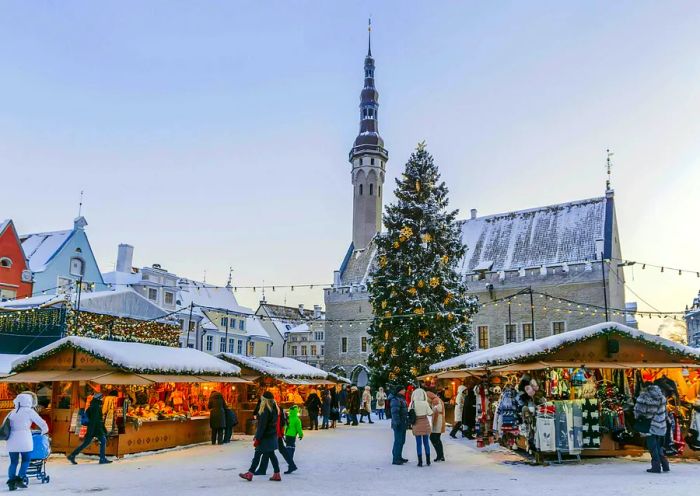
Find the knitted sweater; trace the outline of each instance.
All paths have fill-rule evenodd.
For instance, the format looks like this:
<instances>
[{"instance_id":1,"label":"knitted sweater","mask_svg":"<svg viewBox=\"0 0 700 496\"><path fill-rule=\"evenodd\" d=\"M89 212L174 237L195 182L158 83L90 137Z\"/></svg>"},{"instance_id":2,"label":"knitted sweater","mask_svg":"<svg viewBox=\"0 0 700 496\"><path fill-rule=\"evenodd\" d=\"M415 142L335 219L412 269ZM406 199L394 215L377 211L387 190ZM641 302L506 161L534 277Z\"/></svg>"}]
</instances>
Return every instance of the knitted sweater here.
<instances>
[{"instance_id":1,"label":"knitted sweater","mask_svg":"<svg viewBox=\"0 0 700 496\"><path fill-rule=\"evenodd\" d=\"M635 418L644 417L642 418L651 419L650 435L665 436L667 428L667 400L661 389L655 385L650 385L641 392L634 407L634 412Z\"/></svg>"}]
</instances>

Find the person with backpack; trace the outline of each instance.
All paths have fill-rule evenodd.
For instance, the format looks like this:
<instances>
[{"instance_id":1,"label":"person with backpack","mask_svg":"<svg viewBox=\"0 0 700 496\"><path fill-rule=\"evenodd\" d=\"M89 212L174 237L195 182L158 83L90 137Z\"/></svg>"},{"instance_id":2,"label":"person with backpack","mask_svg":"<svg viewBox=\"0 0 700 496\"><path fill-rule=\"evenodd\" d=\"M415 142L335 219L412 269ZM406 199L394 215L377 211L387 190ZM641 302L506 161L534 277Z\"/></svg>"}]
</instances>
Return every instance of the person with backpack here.
<instances>
[{"instance_id":1,"label":"person with backpack","mask_svg":"<svg viewBox=\"0 0 700 496\"><path fill-rule=\"evenodd\" d=\"M257 412L257 427L253 442L254 450L254 455L249 470L245 473L240 473L239 477L248 481L252 481L256 470L264 455L272 462L274 473L270 480L273 481L281 481L279 462L274 452L279 448L278 439L278 429L279 411L277 405L271 392L267 391L263 395L260 402L260 406Z\"/></svg>"},{"instance_id":2,"label":"person with backpack","mask_svg":"<svg viewBox=\"0 0 700 496\"><path fill-rule=\"evenodd\" d=\"M99 463L104 465L112 462L105 457L107 438L107 432L104 421L103 412L103 394L96 391L85 413L85 418L82 422L87 426L87 431L82 443L70 454L66 456L72 465L77 465L75 457L86 448L90 445L94 438L100 442L99 455Z\"/></svg>"},{"instance_id":3,"label":"person with backpack","mask_svg":"<svg viewBox=\"0 0 700 496\"><path fill-rule=\"evenodd\" d=\"M299 417L299 408L294 404L289 410L289 416L286 429L285 430L285 436L284 440L286 445L289 457L289 469L284 474L290 474L298 469L297 468L294 458L296 447L296 441L303 439L303 429L301 420Z\"/></svg>"},{"instance_id":4,"label":"person with backpack","mask_svg":"<svg viewBox=\"0 0 700 496\"><path fill-rule=\"evenodd\" d=\"M7 484L10 491L27 487L25 482L33 448L33 442L31 428L32 424L36 424L41 430L42 434L48 433L48 425L33 408L33 399L31 395L22 392L13 400L14 408L6 417L0 430L3 434L2 438L7 439L6 448L10 459Z\"/></svg>"},{"instance_id":5,"label":"person with backpack","mask_svg":"<svg viewBox=\"0 0 700 496\"><path fill-rule=\"evenodd\" d=\"M209 420L211 431L211 441L212 445L219 444L219 445L223 444L226 428L225 400L219 391L213 391L210 395L208 403L208 408L210 411L210 416Z\"/></svg>"},{"instance_id":6,"label":"person with backpack","mask_svg":"<svg viewBox=\"0 0 700 496\"><path fill-rule=\"evenodd\" d=\"M225 431L223 439L223 444L231 443L232 438L234 429L238 424L238 419L236 414L234 410L232 409L224 402L225 424Z\"/></svg>"},{"instance_id":7,"label":"person with backpack","mask_svg":"<svg viewBox=\"0 0 700 496\"><path fill-rule=\"evenodd\" d=\"M669 472L670 468L668 460L664 452L664 446L667 429L667 400L666 396L660 387L652 383L645 383L641 393L638 397L634 406L635 428L642 436L646 436L646 444L651 456L651 468L646 472L653 473Z\"/></svg>"}]
</instances>

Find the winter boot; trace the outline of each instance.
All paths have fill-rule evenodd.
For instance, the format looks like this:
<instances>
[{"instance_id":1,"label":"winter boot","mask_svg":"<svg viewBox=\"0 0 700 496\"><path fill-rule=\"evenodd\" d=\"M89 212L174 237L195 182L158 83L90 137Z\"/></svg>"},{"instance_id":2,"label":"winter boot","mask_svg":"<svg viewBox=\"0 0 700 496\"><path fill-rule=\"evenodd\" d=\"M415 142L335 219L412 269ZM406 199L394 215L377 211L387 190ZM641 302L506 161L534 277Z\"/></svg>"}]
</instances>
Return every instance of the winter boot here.
<instances>
[{"instance_id":1,"label":"winter boot","mask_svg":"<svg viewBox=\"0 0 700 496\"><path fill-rule=\"evenodd\" d=\"M9 479L7 482L7 484L9 491L14 491L17 489L16 484L16 478L12 478L14 479Z\"/></svg>"},{"instance_id":2,"label":"winter boot","mask_svg":"<svg viewBox=\"0 0 700 496\"><path fill-rule=\"evenodd\" d=\"M279 472L275 472L271 478L268 480L273 481L282 481L281 476Z\"/></svg>"},{"instance_id":3,"label":"winter boot","mask_svg":"<svg viewBox=\"0 0 700 496\"><path fill-rule=\"evenodd\" d=\"M418 467L422 467L423 465L423 459L422 455L419 455L418 457L418 461L417 465Z\"/></svg>"},{"instance_id":4,"label":"winter boot","mask_svg":"<svg viewBox=\"0 0 700 496\"><path fill-rule=\"evenodd\" d=\"M283 472L286 474L290 474L297 470L299 468L295 465L293 465L289 467L287 471Z\"/></svg>"},{"instance_id":5,"label":"winter boot","mask_svg":"<svg viewBox=\"0 0 700 496\"><path fill-rule=\"evenodd\" d=\"M426 456L426 462L427 466L430 466L431 464L430 456L427 453Z\"/></svg>"},{"instance_id":6,"label":"winter boot","mask_svg":"<svg viewBox=\"0 0 700 496\"><path fill-rule=\"evenodd\" d=\"M251 472L249 471L245 473L239 473L239 477L248 481L252 481L253 479L253 475L255 475Z\"/></svg>"},{"instance_id":7,"label":"winter boot","mask_svg":"<svg viewBox=\"0 0 700 496\"><path fill-rule=\"evenodd\" d=\"M74 465L77 465L77 462L74 455L67 455L67 458L70 463Z\"/></svg>"},{"instance_id":8,"label":"winter boot","mask_svg":"<svg viewBox=\"0 0 700 496\"><path fill-rule=\"evenodd\" d=\"M15 484L16 488L21 489L25 489L28 487L27 484L24 479L20 477L17 477L13 480L15 480Z\"/></svg>"}]
</instances>

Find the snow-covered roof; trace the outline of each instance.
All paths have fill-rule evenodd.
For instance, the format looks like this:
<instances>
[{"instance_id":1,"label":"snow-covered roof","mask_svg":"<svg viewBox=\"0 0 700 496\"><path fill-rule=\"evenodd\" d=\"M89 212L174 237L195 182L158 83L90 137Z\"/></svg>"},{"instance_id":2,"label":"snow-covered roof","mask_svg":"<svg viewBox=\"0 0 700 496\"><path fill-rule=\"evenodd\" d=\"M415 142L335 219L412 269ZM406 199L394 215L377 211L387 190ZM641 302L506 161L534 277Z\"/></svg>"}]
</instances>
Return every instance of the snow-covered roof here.
<instances>
[{"instance_id":1,"label":"snow-covered roof","mask_svg":"<svg viewBox=\"0 0 700 496\"><path fill-rule=\"evenodd\" d=\"M291 334L294 333L306 333L310 331L310 327L305 323L292 328L292 329L287 332Z\"/></svg>"},{"instance_id":2,"label":"snow-covered roof","mask_svg":"<svg viewBox=\"0 0 700 496\"><path fill-rule=\"evenodd\" d=\"M48 294L46 295L39 295L0 302L0 308L22 309L31 308L42 306L51 306L57 304L64 303L68 300L68 296L65 294Z\"/></svg>"},{"instance_id":3,"label":"snow-covered roof","mask_svg":"<svg viewBox=\"0 0 700 496\"><path fill-rule=\"evenodd\" d=\"M4 233L3 232L7 227L10 224L11 220L9 219L4 219L6 220L0 221L0 234Z\"/></svg>"},{"instance_id":4,"label":"snow-covered roof","mask_svg":"<svg viewBox=\"0 0 700 496\"><path fill-rule=\"evenodd\" d=\"M539 356L548 354L564 345L580 342L611 332L659 346L673 353L700 360L700 349L693 348L614 322L607 322L555 335L533 341L529 340L472 352L430 365L430 371L439 371L457 368L473 368L487 366L503 365L524 360L531 360Z\"/></svg>"},{"instance_id":5,"label":"snow-covered roof","mask_svg":"<svg viewBox=\"0 0 700 496\"><path fill-rule=\"evenodd\" d=\"M14 362L13 371L20 371L33 361L67 348L77 349L104 361L116 368L126 372L137 373L145 373L195 375L199 374L232 376L240 374L240 367L224 361L206 353L190 348L178 348L137 343L100 340L86 337L68 336L37 350Z\"/></svg>"},{"instance_id":6,"label":"snow-covered roof","mask_svg":"<svg viewBox=\"0 0 700 496\"><path fill-rule=\"evenodd\" d=\"M222 353L217 356L225 360L233 362L239 365L273 377L326 379L328 376L328 372L288 357L253 357L227 353Z\"/></svg>"},{"instance_id":7,"label":"snow-covered roof","mask_svg":"<svg viewBox=\"0 0 700 496\"><path fill-rule=\"evenodd\" d=\"M112 271L110 272L106 272L102 274L103 279L106 284L110 284L116 286L122 286L133 285L142 283L142 275L140 272L134 273L130 273L118 271Z\"/></svg>"},{"instance_id":8,"label":"snow-covered roof","mask_svg":"<svg viewBox=\"0 0 700 496\"><path fill-rule=\"evenodd\" d=\"M22 246L29 263L29 267L32 272L41 272L45 270L48 263L62 248L74 232L73 230L58 231L30 234L20 236Z\"/></svg>"},{"instance_id":9,"label":"snow-covered roof","mask_svg":"<svg viewBox=\"0 0 700 496\"><path fill-rule=\"evenodd\" d=\"M272 341L268 333L263 326L261 322L261 319L254 316L248 316L246 319L246 335L259 339L265 340Z\"/></svg>"},{"instance_id":10,"label":"snow-covered roof","mask_svg":"<svg viewBox=\"0 0 700 496\"><path fill-rule=\"evenodd\" d=\"M0 376L8 375L12 369L12 364L17 360L25 356L26 355L12 354L0 354Z\"/></svg>"},{"instance_id":11,"label":"snow-covered roof","mask_svg":"<svg viewBox=\"0 0 700 496\"><path fill-rule=\"evenodd\" d=\"M236 312L243 314L252 314L254 310L239 305L231 289L223 287L218 287L194 281L182 280L182 287L178 293L179 306L184 307L189 306L191 303L214 310L218 310Z\"/></svg>"},{"instance_id":12,"label":"snow-covered roof","mask_svg":"<svg viewBox=\"0 0 700 496\"><path fill-rule=\"evenodd\" d=\"M463 269L465 273L481 270L502 271L592 260L596 258L596 241L605 237L606 197L590 199L469 219L462 222L462 241L468 248Z\"/></svg>"}]
</instances>

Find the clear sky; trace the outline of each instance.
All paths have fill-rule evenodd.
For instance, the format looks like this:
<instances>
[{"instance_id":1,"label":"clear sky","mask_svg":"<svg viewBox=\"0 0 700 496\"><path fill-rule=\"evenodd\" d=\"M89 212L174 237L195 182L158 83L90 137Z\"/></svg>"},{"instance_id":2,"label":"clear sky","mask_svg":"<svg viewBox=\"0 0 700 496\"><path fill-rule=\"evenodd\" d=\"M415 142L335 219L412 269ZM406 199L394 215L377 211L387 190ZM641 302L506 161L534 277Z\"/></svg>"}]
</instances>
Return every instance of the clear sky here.
<instances>
[{"instance_id":1,"label":"clear sky","mask_svg":"<svg viewBox=\"0 0 700 496\"><path fill-rule=\"evenodd\" d=\"M380 100L380 129L390 153L389 178L397 176L415 144L425 139L451 190L452 204L466 215L471 207L487 214L603 195L605 148L615 151L613 176L623 253L630 259L700 270L698 221L700 181L700 3L689 1L491 2L167 1L5 1L0 2L0 130L1 218L12 217L21 232L69 228L77 212L79 192L84 189L89 238L104 272L113 268L119 241L135 245L135 265L158 263L179 274L224 285L231 264L236 284L329 283L345 252L351 236L351 188L347 155L357 131L368 13L373 17L373 49ZM681 310L700 289L699 277L654 273L636 268L628 273L629 287L660 310ZM269 300L293 305L323 303L322 291L268 292ZM261 294L238 291L240 302L254 307Z\"/></svg>"}]
</instances>

